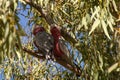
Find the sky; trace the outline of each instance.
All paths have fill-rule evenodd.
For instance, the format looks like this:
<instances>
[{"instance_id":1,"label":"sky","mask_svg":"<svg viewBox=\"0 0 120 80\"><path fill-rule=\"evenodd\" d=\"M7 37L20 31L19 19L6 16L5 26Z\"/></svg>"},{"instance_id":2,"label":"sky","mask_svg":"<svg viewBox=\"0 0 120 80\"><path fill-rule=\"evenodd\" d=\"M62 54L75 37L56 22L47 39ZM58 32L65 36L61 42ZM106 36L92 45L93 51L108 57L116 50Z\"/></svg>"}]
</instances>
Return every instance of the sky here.
<instances>
[{"instance_id":1,"label":"sky","mask_svg":"<svg viewBox=\"0 0 120 80\"><path fill-rule=\"evenodd\" d=\"M4 80L4 69L1 68L0 71L0 80Z\"/></svg>"},{"instance_id":2,"label":"sky","mask_svg":"<svg viewBox=\"0 0 120 80\"><path fill-rule=\"evenodd\" d=\"M22 43L27 43L28 41L27 42L29 34L32 32L32 24L28 26L28 22L29 20L27 16L28 16L28 11L30 7L28 6L25 7L28 9L24 10L20 10L18 15L20 19L19 23L20 23L23 29L27 35L27 37L25 36L22 37ZM30 18L32 15L31 13ZM19 6L18 7L19 9ZM23 15L24 15L24 16L23 17Z\"/></svg>"}]
</instances>

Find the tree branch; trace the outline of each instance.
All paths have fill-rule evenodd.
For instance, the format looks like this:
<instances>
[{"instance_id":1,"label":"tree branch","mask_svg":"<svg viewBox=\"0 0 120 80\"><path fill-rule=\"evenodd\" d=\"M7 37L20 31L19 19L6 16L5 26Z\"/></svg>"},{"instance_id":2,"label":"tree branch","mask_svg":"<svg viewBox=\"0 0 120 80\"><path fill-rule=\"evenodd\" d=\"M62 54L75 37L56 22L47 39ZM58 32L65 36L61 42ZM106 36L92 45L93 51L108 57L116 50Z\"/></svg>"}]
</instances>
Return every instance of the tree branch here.
<instances>
[{"instance_id":1,"label":"tree branch","mask_svg":"<svg viewBox=\"0 0 120 80\"><path fill-rule=\"evenodd\" d=\"M49 25L55 24L55 23L51 17L46 14L48 13L42 10L44 9L40 8L42 7L34 3L30 0L24 0L26 3L33 7L41 13L41 15L46 21ZM60 64L66 68L72 71L78 75L80 75L81 74L80 69L77 68L67 64L66 62L62 61L60 60L62 59L58 59L60 58L54 57L56 58L56 62ZM61 28L60 30L61 32L61 34L68 42L69 40L73 43L77 43L77 40L73 38L73 37L68 34L64 28ZM28 54L32 55L38 58L39 58L39 55L36 55L35 52L28 50L25 48L22 49L27 52L28 52ZM30 53L29 54L29 52L30 52ZM40 56L40 58L41 58L41 57Z\"/></svg>"},{"instance_id":2,"label":"tree branch","mask_svg":"<svg viewBox=\"0 0 120 80\"><path fill-rule=\"evenodd\" d=\"M40 8L42 7L34 3L30 0L24 0L26 3L33 7L37 10L39 11L37 12L40 12L42 17L45 18L46 22L50 25L55 23L54 22L52 18L49 18L51 17L46 14L48 13L42 10L44 9Z\"/></svg>"},{"instance_id":3,"label":"tree branch","mask_svg":"<svg viewBox=\"0 0 120 80\"><path fill-rule=\"evenodd\" d=\"M81 73L80 71L82 71L76 67L72 66L68 64L64 61L63 61L59 58L55 56L55 59L57 63L61 65L70 70L78 75L82 74ZM39 52L37 51L32 50L28 49L25 47L21 48L24 49L22 50L28 53L28 54L40 59L45 59L45 56L38 55Z\"/></svg>"},{"instance_id":4,"label":"tree branch","mask_svg":"<svg viewBox=\"0 0 120 80\"><path fill-rule=\"evenodd\" d=\"M56 58L56 62L68 69L80 76L81 74L81 70L76 67L72 66L68 64L64 61L60 60L62 59Z\"/></svg>"},{"instance_id":5,"label":"tree branch","mask_svg":"<svg viewBox=\"0 0 120 80\"><path fill-rule=\"evenodd\" d=\"M24 49L22 50L28 53L28 54L38 58L41 59L45 59L45 56L38 55L39 52L38 51L30 50L25 47L21 48Z\"/></svg>"},{"instance_id":6,"label":"tree branch","mask_svg":"<svg viewBox=\"0 0 120 80\"><path fill-rule=\"evenodd\" d=\"M44 9L40 8L42 7L34 3L30 0L24 0L26 3L33 7L37 10L39 11L37 12L40 12L42 17L44 18L49 25L55 24L54 20L47 14L47 10L46 12L42 10ZM68 34L65 28L61 28L60 31L61 31L61 35L68 41L70 40L71 42L75 44L76 42L77 44L77 40L73 38L70 34Z\"/></svg>"}]
</instances>

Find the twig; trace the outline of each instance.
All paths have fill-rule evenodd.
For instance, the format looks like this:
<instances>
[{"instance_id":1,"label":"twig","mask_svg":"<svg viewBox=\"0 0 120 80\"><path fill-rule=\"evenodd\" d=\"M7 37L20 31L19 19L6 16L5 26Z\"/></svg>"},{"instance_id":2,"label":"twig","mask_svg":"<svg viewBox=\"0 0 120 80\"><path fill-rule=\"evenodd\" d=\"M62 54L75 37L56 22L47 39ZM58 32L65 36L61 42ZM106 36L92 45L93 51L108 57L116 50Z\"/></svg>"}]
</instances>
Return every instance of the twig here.
<instances>
[{"instance_id":1,"label":"twig","mask_svg":"<svg viewBox=\"0 0 120 80\"><path fill-rule=\"evenodd\" d=\"M46 22L50 25L55 23L54 22L52 18L49 18L51 17L46 14L48 13L42 10L44 9L40 8L42 7L38 5L29 0L24 0L26 3L33 7L40 12L42 17L45 18Z\"/></svg>"},{"instance_id":2,"label":"twig","mask_svg":"<svg viewBox=\"0 0 120 80\"><path fill-rule=\"evenodd\" d=\"M45 56L38 55L37 53L40 53L38 51L30 50L25 47L22 48L23 50L24 51L31 55L40 59L45 59Z\"/></svg>"},{"instance_id":3,"label":"twig","mask_svg":"<svg viewBox=\"0 0 120 80\"><path fill-rule=\"evenodd\" d=\"M56 62L68 69L80 76L81 74L81 70L76 67L72 66L68 64L64 61L60 60L62 59L56 58Z\"/></svg>"}]
</instances>

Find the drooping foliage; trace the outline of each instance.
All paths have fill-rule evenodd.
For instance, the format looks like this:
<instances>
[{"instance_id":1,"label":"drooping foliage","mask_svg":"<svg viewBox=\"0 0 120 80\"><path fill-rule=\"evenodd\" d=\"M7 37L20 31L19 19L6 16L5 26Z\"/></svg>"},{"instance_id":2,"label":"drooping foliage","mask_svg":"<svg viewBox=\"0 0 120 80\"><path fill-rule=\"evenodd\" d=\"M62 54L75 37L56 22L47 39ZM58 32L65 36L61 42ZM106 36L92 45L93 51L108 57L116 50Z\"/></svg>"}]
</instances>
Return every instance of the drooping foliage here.
<instances>
[{"instance_id":1,"label":"drooping foliage","mask_svg":"<svg viewBox=\"0 0 120 80\"><path fill-rule=\"evenodd\" d=\"M83 80L81 79L90 80L119 80L120 74L120 18L120 1L118 0L0 0L0 69L4 69L5 78L10 79L13 75L15 80L28 79L38 80L43 78L48 79L59 80L63 79L64 80L69 79L73 80L74 79L79 80L77 79ZM73 72L71 72L58 64L51 61L46 65L46 60L42 60L39 58L34 57L28 54L30 52L22 50L24 46L28 49L32 50L36 50L36 49L33 44L33 35L31 34L32 30L32 26L35 24L40 24L44 26L48 33L50 33L50 26L48 21L53 21L63 29L65 33L62 33L62 35L65 39L72 56L78 66L81 67L82 73L80 77L76 76ZM41 12L35 6L37 5L41 7L48 17L51 17L52 20L49 20L47 21ZM67 35L64 34L68 33L71 37ZM26 19L27 21L23 20Z\"/></svg>"}]
</instances>

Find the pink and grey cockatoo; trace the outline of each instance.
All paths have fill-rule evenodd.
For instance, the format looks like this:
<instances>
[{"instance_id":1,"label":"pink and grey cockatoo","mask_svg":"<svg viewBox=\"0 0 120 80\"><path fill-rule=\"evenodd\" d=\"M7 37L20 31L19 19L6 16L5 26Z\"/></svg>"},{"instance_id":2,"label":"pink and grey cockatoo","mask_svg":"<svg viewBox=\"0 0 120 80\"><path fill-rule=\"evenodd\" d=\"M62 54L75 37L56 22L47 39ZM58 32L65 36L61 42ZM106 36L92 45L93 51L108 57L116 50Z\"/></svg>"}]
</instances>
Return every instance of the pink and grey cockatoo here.
<instances>
[{"instance_id":1,"label":"pink and grey cockatoo","mask_svg":"<svg viewBox=\"0 0 120 80\"><path fill-rule=\"evenodd\" d=\"M47 59L51 59L49 58L53 57L52 52L54 45L54 40L52 36L48 33L47 33L43 27L38 25L35 25L33 28L34 42L35 46L39 49L37 50L40 50Z\"/></svg>"},{"instance_id":2,"label":"pink and grey cockatoo","mask_svg":"<svg viewBox=\"0 0 120 80\"><path fill-rule=\"evenodd\" d=\"M65 62L67 62L65 63L70 65L78 68L78 67L73 61L72 56L71 56L69 51L66 45L65 46L65 42L62 38L61 33L57 26L58 25L52 24L51 26L51 30L50 30L52 35L54 39L54 50L53 51L55 56L56 56Z\"/></svg>"}]
</instances>

